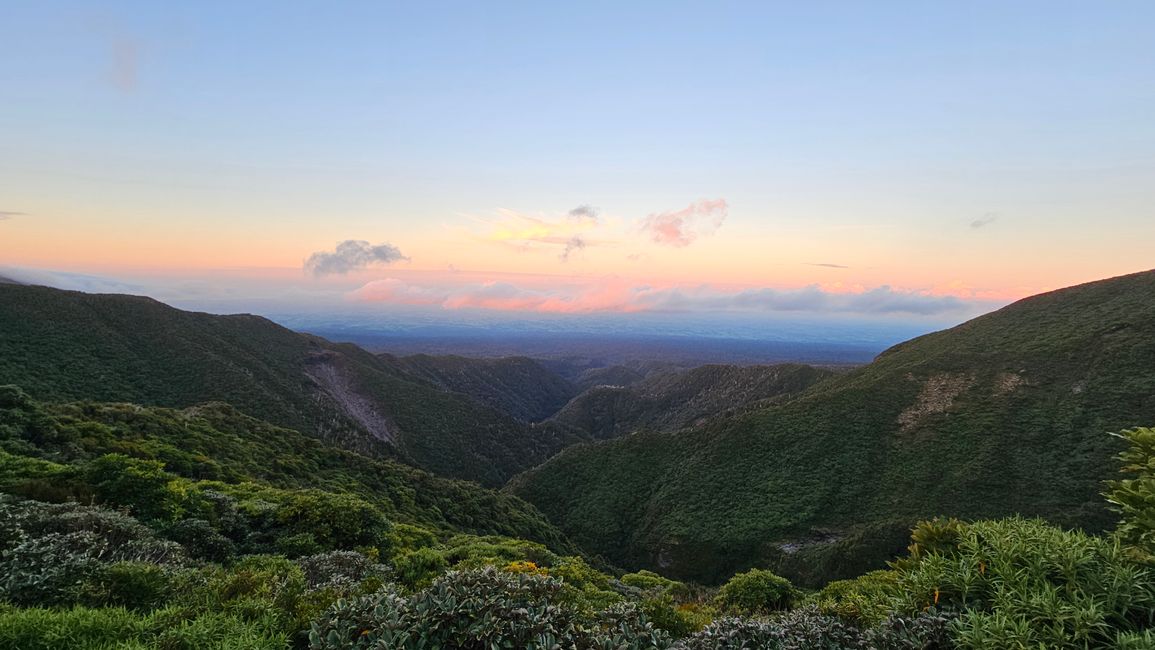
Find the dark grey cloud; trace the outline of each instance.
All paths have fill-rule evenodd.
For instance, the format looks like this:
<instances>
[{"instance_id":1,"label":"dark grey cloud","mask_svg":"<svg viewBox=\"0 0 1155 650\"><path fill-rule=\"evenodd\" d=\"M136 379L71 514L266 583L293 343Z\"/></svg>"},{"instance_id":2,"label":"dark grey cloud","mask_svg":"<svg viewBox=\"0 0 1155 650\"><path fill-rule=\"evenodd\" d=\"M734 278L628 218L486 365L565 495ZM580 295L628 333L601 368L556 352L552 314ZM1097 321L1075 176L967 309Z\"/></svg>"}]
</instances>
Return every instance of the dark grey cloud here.
<instances>
[{"instance_id":1,"label":"dark grey cloud","mask_svg":"<svg viewBox=\"0 0 1155 650\"><path fill-rule=\"evenodd\" d=\"M583 204L569 211L568 215L572 218L583 219L595 219L599 216L600 212L597 208L587 204Z\"/></svg>"},{"instance_id":2,"label":"dark grey cloud","mask_svg":"<svg viewBox=\"0 0 1155 650\"><path fill-rule=\"evenodd\" d=\"M809 263L808 265L812 266L839 269L849 269L850 267L845 265L830 263Z\"/></svg>"},{"instance_id":3,"label":"dark grey cloud","mask_svg":"<svg viewBox=\"0 0 1155 650\"><path fill-rule=\"evenodd\" d=\"M980 229L996 221L999 215L996 213L985 213L982 218L974 220L970 224L971 229Z\"/></svg>"},{"instance_id":4,"label":"dark grey cloud","mask_svg":"<svg viewBox=\"0 0 1155 650\"><path fill-rule=\"evenodd\" d=\"M565 242L564 249L559 257L563 262L568 261L571 253L584 249L588 244L579 236L573 236Z\"/></svg>"},{"instance_id":5,"label":"dark grey cloud","mask_svg":"<svg viewBox=\"0 0 1155 650\"><path fill-rule=\"evenodd\" d=\"M0 211L0 221L7 220L17 216L26 216L26 213L14 211Z\"/></svg>"},{"instance_id":6,"label":"dark grey cloud","mask_svg":"<svg viewBox=\"0 0 1155 650\"><path fill-rule=\"evenodd\" d=\"M371 266L389 264L397 261L408 260L397 247L389 244L371 245L368 241L358 240L347 240L337 244L333 252L322 251L314 253L304 262L304 269L315 277L336 274L344 274Z\"/></svg>"}]
</instances>

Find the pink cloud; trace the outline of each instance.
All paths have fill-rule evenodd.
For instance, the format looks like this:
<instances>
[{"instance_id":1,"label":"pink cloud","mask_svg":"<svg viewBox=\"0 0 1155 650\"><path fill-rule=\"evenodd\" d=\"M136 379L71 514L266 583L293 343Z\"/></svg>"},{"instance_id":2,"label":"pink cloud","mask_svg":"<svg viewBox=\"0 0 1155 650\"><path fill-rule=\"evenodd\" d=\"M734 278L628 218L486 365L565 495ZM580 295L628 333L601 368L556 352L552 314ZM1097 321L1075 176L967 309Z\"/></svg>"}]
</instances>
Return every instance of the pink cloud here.
<instances>
[{"instance_id":1,"label":"pink cloud","mask_svg":"<svg viewBox=\"0 0 1155 650\"><path fill-rule=\"evenodd\" d=\"M686 247L700 237L711 235L719 229L728 215L728 204L724 199L698 201L680 210L649 215L643 223L642 229L649 233L654 242L675 247Z\"/></svg>"},{"instance_id":2,"label":"pink cloud","mask_svg":"<svg viewBox=\"0 0 1155 650\"><path fill-rule=\"evenodd\" d=\"M764 289L726 290L706 285L687 287L654 287L646 285L632 285L620 279L611 278L543 289L528 288L507 282L420 286L392 278L370 282L347 295L349 299L360 302L380 302L403 305L437 307L447 310L476 309L565 314L600 313L629 313L653 311L682 312L788 312L931 315L974 310L977 304L956 297L893 289L887 286L855 290L829 290L815 285L794 289Z\"/></svg>"}]
</instances>

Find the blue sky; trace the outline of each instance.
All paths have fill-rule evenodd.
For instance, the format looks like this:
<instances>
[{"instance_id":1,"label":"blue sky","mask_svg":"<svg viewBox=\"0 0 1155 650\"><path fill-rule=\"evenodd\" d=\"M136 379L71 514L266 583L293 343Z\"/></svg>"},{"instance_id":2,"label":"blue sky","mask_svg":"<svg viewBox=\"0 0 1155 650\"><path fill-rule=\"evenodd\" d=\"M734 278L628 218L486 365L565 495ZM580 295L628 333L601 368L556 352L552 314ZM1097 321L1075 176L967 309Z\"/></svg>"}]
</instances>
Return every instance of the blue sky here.
<instances>
[{"instance_id":1,"label":"blue sky","mask_svg":"<svg viewBox=\"0 0 1155 650\"><path fill-rule=\"evenodd\" d=\"M916 294L1003 302L1029 293L1145 268L1155 233L1155 5L1148 2L483 3L79 2L1 2L7 54L0 62L0 265L99 274L301 268L304 259L348 239L397 246L406 260L362 280L395 279L394 267L423 272L465 269L477 275L521 274L621 280L636 285L871 291L883 286ZM652 215L681 215L703 200L723 201L727 211L692 246L664 247L644 229ZM598 224L520 242L516 254L494 233L531 220L549 230L582 205L597 207ZM585 249L571 259L552 247L575 237Z\"/></svg>"}]
</instances>

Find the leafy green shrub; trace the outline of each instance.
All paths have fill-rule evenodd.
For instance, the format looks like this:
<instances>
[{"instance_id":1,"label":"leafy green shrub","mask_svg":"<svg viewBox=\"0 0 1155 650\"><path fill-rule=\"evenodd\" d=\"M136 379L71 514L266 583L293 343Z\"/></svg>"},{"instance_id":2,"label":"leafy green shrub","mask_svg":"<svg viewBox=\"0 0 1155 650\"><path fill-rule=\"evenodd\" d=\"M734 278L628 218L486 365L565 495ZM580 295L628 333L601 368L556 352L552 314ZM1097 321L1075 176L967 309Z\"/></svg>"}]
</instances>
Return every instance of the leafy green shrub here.
<instances>
[{"instance_id":1,"label":"leafy green shrub","mask_svg":"<svg viewBox=\"0 0 1155 650\"><path fill-rule=\"evenodd\" d=\"M1135 428L1115 435L1127 441L1130 446L1118 456L1124 464L1121 471L1131 477L1108 482L1107 500L1123 515L1116 532L1124 542L1134 547L1147 558L1155 558L1155 429L1145 428Z\"/></svg>"},{"instance_id":2,"label":"leafy green shrub","mask_svg":"<svg viewBox=\"0 0 1155 650\"><path fill-rule=\"evenodd\" d=\"M499 566L515 561L528 561L540 566L552 566L558 561L559 557L547 549L544 545L524 540L495 536L486 536L458 535L453 537L444 544L444 557L451 564L460 568L479 568L490 565Z\"/></svg>"},{"instance_id":3,"label":"leafy green shrub","mask_svg":"<svg viewBox=\"0 0 1155 650\"><path fill-rule=\"evenodd\" d=\"M204 650L209 649L232 650L285 650L289 645L289 635L278 629L279 623L275 614L269 613L248 619L220 612L205 612L189 618L180 612L159 612L150 619L150 627L156 636L149 640L149 646L161 650Z\"/></svg>"},{"instance_id":4,"label":"leafy green shrub","mask_svg":"<svg viewBox=\"0 0 1155 650\"><path fill-rule=\"evenodd\" d=\"M166 538L181 544L191 557L218 563L226 563L236 555L236 547L235 543L216 529L206 520L193 518L181 520L164 527L163 534Z\"/></svg>"},{"instance_id":5,"label":"leafy green shrub","mask_svg":"<svg viewBox=\"0 0 1155 650\"><path fill-rule=\"evenodd\" d=\"M951 626L956 617L952 614L930 608L912 617L891 615L875 626L867 630L865 635L868 647L890 650L950 650L956 647L951 637Z\"/></svg>"},{"instance_id":6,"label":"leafy green shrub","mask_svg":"<svg viewBox=\"0 0 1155 650\"><path fill-rule=\"evenodd\" d=\"M374 562L363 554L355 551L332 551L307 557L297 560L304 574L307 588L311 590L334 589L347 592L368 579L375 579L380 584L389 579L391 572L389 567Z\"/></svg>"},{"instance_id":7,"label":"leafy green shrub","mask_svg":"<svg viewBox=\"0 0 1155 650\"><path fill-rule=\"evenodd\" d=\"M430 547L437 543L437 535L421 527L402 523L395 523L385 535L382 553L389 557L407 551Z\"/></svg>"},{"instance_id":8,"label":"leafy green shrub","mask_svg":"<svg viewBox=\"0 0 1155 650\"><path fill-rule=\"evenodd\" d=\"M1012 518L959 525L955 546L941 545L906 563L898 575L906 611L915 612L931 606L956 608L961 616L951 625L955 640L963 648L1024 647L1109 646L1120 632L1142 631L1155 625L1155 567L1136 563L1118 543L1077 532L1064 531L1038 520Z\"/></svg>"},{"instance_id":9,"label":"leafy green shrub","mask_svg":"<svg viewBox=\"0 0 1155 650\"><path fill-rule=\"evenodd\" d=\"M0 596L15 603L27 605L78 603L90 582L97 581L90 595L101 593L99 582L105 567L120 562L144 562L156 565L179 566L186 560L182 548L175 543L154 538L150 530L124 514L99 508L72 504L48 504L7 498L0 502L0 538L5 539L5 547L0 555Z\"/></svg>"},{"instance_id":10,"label":"leafy green shrub","mask_svg":"<svg viewBox=\"0 0 1155 650\"><path fill-rule=\"evenodd\" d=\"M716 612L713 608L696 603L678 604L669 593L662 594L642 599L638 606L655 628L665 631L675 638L681 638L700 631L715 618Z\"/></svg>"},{"instance_id":11,"label":"leafy green shrub","mask_svg":"<svg viewBox=\"0 0 1155 650\"><path fill-rule=\"evenodd\" d=\"M742 618L723 618L712 623L699 632L675 645L675 650L736 650L740 649L781 650L827 649L832 650L863 650L873 648L859 629L835 617L822 614L812 607L778 613L766 619Z\"/></svg>"},{"instance_id":12,"label":"leafy green shrub","mask_svg":"<svg viewBox=\"0 0 1155 650\"><path fill-rule=\"evenodd\" d=\"M156 564L137 562L119 562L102 567L88 578L80 589L78 600L90 606L119 606L127 609L145 611L157 607L168 597L170 590L170 572L165 568Z\"/></svg>"},{"instance_id":13,"label":"leafy green shrub","mask_svg":"<svg viewBox=\"0 0 1155 650\"><path fill-rule=\"evenodd\" d=\"M422 548L402 555L394 559L394 569L398 580L404 585L411 587L420 587L428 584L448 567L449 563L443 555L430 548Z\"/></svg>"},{"instance_id":14,"label":"leafy green shrub","mask_svg":"<svg viewBox=\"0 0 1155 650\"><path fill-rule=\"evenodd\" d=\"M35 607L0 612L0 650L106 650L110 648L135 648L132 644L144 636L148 621L139 614L120 608L91 609L83 607L60 610Z\"/></svg>"},{"instance_id":15,"label":"leafy green shrub","mask_svg":"<svg viewBox=\"0 0 1155 650\"><path fill-rule=\"evenodd\" d=\"M325 550L324 546L318 542L315 536L310 532L302 532L281 536L277 538L273 546L276 553L292 558L297 558L319 553Z\"/></svg>"},{"instance_id":16,"label":"leafy green shrub","mask_svg":"<svg viewBox=\"0 0 1155 650\"><path fill-rule=\"evenodd\" d=\"M767 570L754 569L734 576L719 589L716 600L719 607L725 611L737 614L755 614L787 609L792 603L796 594L794 587L788 580Z\"/></svg>"},{"instance_id":17,"label":"leafy green shrub","mask_svg":"<svg viewBox=\"0 0 1155 650\"><path fill-rule=\"evenodd\" d=\"M648 623L636 607L619 605L587 616L562 602L563 583L553 578L530 573L512 574L489 568L481 570L453 571L441 576L430 586L407 600L390 587L372 595L337 603L312 624L309 635L311 649L382 648L488 650L492 648L542 649L558 647L595 648L666 648L669 644L668 637Z\"/></svg>"},{"instance_id":18,"label":"leafy green shrub","mask_svg":"<svg viewBox=\"0 0 1155 650\"><path fill-rule=\"evenodd\" d=\"M846 620L868 626L880 623L895 609L895 600L899 597L898 574L893 571L875 571L853 579L830 582L820 591L807 598L806 602L813 604L824 614L836 615Z\"/></svg>"},{"instance_id":19,"label":"leafy green shrub","mask_svg":"<svg viewBox=\"0 0 1155 650\"><path fill-rule=\"evenodd\" d=\"M625 585L639 589L643 591L667 591L675 587L681 583L664 577L651 571L646 570L642 570L635 573L628 573L623 575L619 580Z\"/></svg>"},{"instance_id":20,"label":"leafy green shrub","mask_svg":"<svg viewBox=\"0 0 1155 650\"><path fill-rule=\"evenodd\" d=\"M172 521L181 514L184 496L176 484L176 477L164 471L164 464L158 461L134 459L121 454L106 454L89 463L86 470L86 478L93 488L98 499L107 504L130 508L135 516L147 520Z\"/></svg>"}]
</instances>

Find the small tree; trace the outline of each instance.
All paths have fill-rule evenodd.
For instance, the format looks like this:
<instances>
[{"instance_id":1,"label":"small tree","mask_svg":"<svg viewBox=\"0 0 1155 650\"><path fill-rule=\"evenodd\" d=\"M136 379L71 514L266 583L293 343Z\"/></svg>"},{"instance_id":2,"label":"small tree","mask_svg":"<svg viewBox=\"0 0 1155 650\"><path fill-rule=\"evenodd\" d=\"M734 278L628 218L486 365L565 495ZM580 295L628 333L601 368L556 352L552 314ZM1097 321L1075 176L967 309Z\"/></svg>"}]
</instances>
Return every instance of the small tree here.
<instances>
[{"instance_id":1,"label":"small tree","mask_svg":"<svg viewBox=\"0 0 1155 650\"><path fill-rule=\"evenodd\" d=\"M717 597L718 606L728 612L745 615L764 613L790 608L795 596L795 588L788 580L768 570L754 569L734 576L719 590Z\"/></svg>"}]
</instances>

